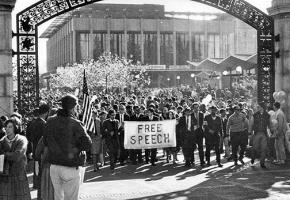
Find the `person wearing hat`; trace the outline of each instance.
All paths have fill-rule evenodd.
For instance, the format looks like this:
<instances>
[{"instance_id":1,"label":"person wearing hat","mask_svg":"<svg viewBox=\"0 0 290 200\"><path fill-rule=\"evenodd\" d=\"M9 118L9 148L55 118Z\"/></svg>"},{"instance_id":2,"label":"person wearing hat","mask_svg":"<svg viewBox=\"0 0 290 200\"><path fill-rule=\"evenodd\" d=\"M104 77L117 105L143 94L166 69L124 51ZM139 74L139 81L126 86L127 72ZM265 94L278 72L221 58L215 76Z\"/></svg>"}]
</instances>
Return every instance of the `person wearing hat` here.
<instances>
[{"instance_id":1,"label":"person wearing hat","mask_svg":"<svg viewBox=\"0 0 290 200\"><path fill-rule=\"evenodd\" d=\"M47 104L43 104L37 109L38 113L36 114L38 114L36 118L31 121L27 127L26 134L27 138L29 142L32 146L32 156L34 160L34 169L33 182L33 186L35 189L39 189L40 184L39 179L40 178L39 173L39 161L41 160L37 160L35 157L35 151L38 143L40 139L44 134L44 132L46 121L48 117L50 108Z\"/></svg>"},{"instance_id":2,"label":"person wearing hat","mask_svg":"<svg viewBox=\"0 0 290 200\"><path fill-rule=\"evenodd\" d=\"M232 146L232 157L236 166L238 165L238 159L243 165L244 163L243 159L247 144L243 143L245 142L244 138L245 132L245 128L248 127L248 121L246 117L247 116L240 112L241 108L238 105L234 106L234 112L228 119L227 125L226 128L226 135L230 135L230 139ZM238 150L240 146L239 159L237 156Z\"/></svg>"},{"instance_id":3,"label":"person wearing hat","mask_svg":"<svg viewBox=\"0 0 290 200\"><path fill-rule=\"evenodd\" d=\"M266 105L263 103L259 103L257 107L258 111L254 114L254 118L253 129L249 132L253 132L253 149L251 159L251 164L254 164L256 158L258 158L257 153L260 152L260 164L261 168L266 168L265 163L265 157L266 159L268 137L267 128L271 129L270 128L270 116L266 111Z\"/></svg>"},{"instance_id":4,"label":"person wearing hat","mask_svg":"<svg viewBox=\"0 0 290 200\"><path fill-rule=\"evenodd\" d=\"M44 143L48 148L48 162L51 163L50 171L50 175L54 190L54 200L62 200L66 199L75 200L79 200L79 190L83 175L82 167L85 163L85 151L89 151L91 149L92 141L81 122L75 116L75 108L79 100L73 95L66 95L61 100L62 109L58 110L57 115L50 117L47 121L44 133ZM62 181L64 180L70 180L68 181Z\"/></svg>"},{"instance_id":5,"label":"person wearing hat","mask_svg":"<svg viewBox=\"0 0 290 200\"><path fill-rule=\"evenodd\" d=\"M222 122L220 117L216 115L217 110L216 106L210 106L211 114L206 116L204 121L206 122L205 129L205 137L206 151L205 155L206 155L207 166L210 166L210 152L213 148L215 150L216 156L216 160L219 167L222 167L221 163L220 154L220 142L222 131Z\"/></svg>"}]
</instances>

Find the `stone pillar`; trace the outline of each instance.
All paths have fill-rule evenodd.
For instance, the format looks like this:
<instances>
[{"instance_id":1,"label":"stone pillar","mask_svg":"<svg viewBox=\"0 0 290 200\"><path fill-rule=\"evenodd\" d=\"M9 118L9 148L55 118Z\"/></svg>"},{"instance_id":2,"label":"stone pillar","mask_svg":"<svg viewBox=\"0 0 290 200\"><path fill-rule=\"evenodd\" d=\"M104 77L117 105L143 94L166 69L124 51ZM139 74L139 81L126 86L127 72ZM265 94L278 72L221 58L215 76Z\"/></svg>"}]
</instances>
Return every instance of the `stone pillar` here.
<instances>
[{"instance_id":1,"label":"stone pillar","mask_svg":"<svg viewBox=\"0 0 290 200\"><path fill-rule=\"evenodd\" d=\"M128 39L127 41L128 37L127 24L127 20L126 9L123 9L123 19L124 35L123 43L124 51L124 55L120 55L123 56L126 58L127 58L128 50L128 45L127 47L128 43Z\"/></svg>"},{"instance_id":2,"label":"stone pillar","mask_svg":"<svg viewBox=\"0 0 290 200\"><path fill-rule=\"evenodd\" d=\"M93 30L94 29L93 25L93 21L94 19L92 15L92 13L89 17L90 30L88 43L89 49L89 53L88 55L89 59L94 59L93 53L94 47L94 42L95 38Z\"/></svg>"},{"instance_id":3,"label":"stone pillar","mask_svg":"<svg viewBox=\"0 0 290 200\"><path fill-rule=\"evenodd\" d=\"M157 65L160 65L160 45L161 41L160 30L160 22L161 22L159 18L159 16L157 20L156 19L157 31Z\"/></svg>"},{"instance_id":4,"label":"stone pillar","mask_svg":"<svg viewBox=\"0 0 290 200\"><path fill-rule=\"evenodd\" d=\"M173 65L175 66L177 65L177 61L176 57L177 53L176 44L176 35L175 22L174 15L173 17L173 24L172 22L173 26L172 28L173 30Z\"/></svg>"},{"instance_id":5,"label":"stone pillar","mask_svg":"<svg viewBox=\"0 0 290 200\"><path fill-rule=\"evenodd\" d=\"M286 105L283 107L287 115L288 121L290 118L290 44L290 5L290 0L272 0L272 7L268 8L269 14L274 18L275 26L275 35L280 35L280 41L277 41L275 45L276 51L280 50L280 57L275 59L275 90L278 91L282 90L287 93Z\"/></svg>"},{"instance_id":6,"label":"stone pillar","mask_svg":"<svg viewBox=\"0 0 290 200\"><path fill-rule=\"evenodd\" d=\"M191 25L190 14L188 14L188 26L189 40L189 58L188 56L190 62L191 60L192 62L192 29Z\"/></svg>"},{"instance_id":7,"label":"stone pillar","mask_svg":"<svg viewBox=\"0 0 290 200\"><path fill-rule=\"evenodd\" d=\"M144 48L145 44L144 46L145 41L144 30L143 24L144 26L144 19L142 18L140 18L140 27L141 31L140 29L141 39L141 63L144 64L144 59L145 61L144 56L145 53L144 52L145 50Z\"/></svg>"},{"instance_id":8,"label":"stone pillar","mask_svg":"<svg viewBox=\"0 0 290 200\"><path fill-rule=\"evenodd\" d=\"M107 26L106 29L107 27L106 42L106 51L108 52L112 51L110 49L110 45L111 29L111 17L109 11L109 9L106 9L107 15L106 22Z\"/></svg>"},{"instance_id":9,"label":"stone pillar","mask_svg":"<svg viewBox=\"0 0 290 200\"><path fill-rule=\"evenodd\" d=\"M12 114L13 110L13 87L12 64L12 36L11 13L14 7L16 0L0 0L0 57L0 111L0 115L6 115L8 116Z\"/></svg>"}]
</instances>

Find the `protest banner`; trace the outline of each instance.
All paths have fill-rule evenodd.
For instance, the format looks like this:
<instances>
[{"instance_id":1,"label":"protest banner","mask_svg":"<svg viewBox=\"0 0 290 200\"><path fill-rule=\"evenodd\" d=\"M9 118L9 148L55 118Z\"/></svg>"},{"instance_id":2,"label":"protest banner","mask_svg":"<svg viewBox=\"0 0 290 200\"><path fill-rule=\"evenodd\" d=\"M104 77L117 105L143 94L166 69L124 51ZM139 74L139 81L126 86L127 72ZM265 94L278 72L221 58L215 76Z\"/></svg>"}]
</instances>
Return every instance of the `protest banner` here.
<instances>
[{"instance_id":1,"label":"protest banner","mask_svg":"<svg viewBox=\"0 0 290 200\"><path fill-rule=\"evenodd\" d=\"M162 121L125 121L124 128L125 134L124 145L125 149L146 149L157 148L176 147L176 120L166 120Z\"/></svg>"},{"instance_id":2,"label":"protest banner","mask_svg":"<svg viewBox=\"0 0 290 200\"><path fill-rule=\"evenodd\" d=\"M3 173L4 171L4 154L2 155L0 155L0 173Z\"/></svg>"}]
</instances>

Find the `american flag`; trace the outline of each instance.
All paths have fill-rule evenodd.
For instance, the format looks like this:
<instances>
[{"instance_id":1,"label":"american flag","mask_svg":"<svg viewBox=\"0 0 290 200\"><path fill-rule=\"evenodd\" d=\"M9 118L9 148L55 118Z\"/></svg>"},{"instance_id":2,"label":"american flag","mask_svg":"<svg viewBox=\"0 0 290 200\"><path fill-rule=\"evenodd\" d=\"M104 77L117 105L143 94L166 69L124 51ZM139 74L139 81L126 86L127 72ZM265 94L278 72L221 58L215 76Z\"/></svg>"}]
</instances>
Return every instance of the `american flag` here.
<instances>
[{"instance_id":1,"label":"american flag","mask_svg":"<svg viewBox=\"0 0 290 200\"><path fill-rule=\"evenodd\" d=\"M86 78L85 70L84 69L83 84L83 116L82 121L87 131L94 132L95 130L94 121L92 117L92 104L91 99L89 95Z\"/></svg>"}]
</instances>

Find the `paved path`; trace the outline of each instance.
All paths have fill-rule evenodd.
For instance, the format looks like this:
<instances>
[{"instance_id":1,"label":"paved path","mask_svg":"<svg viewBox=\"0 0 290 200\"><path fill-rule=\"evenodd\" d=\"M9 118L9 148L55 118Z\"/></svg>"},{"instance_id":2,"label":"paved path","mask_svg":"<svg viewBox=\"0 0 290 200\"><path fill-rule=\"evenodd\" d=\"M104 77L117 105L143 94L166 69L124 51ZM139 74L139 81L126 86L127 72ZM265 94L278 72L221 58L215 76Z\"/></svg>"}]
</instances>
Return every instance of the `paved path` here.
<instances>
[{"instance_id":1,"label":"paved path","mask_svg":"<svg viewBox=\"0 0 290 200\"><path fill-rule=\"evenodd\" d=\"M268 169L260 169L258 162L254 166L250 166L249 159L245 159L246 165L235 167L232 162L224 162L223 168L219 168L215 165L203 168L199 167L190 168L190 169L184 167L182 162L176 164L166 163L162 158L155 167L146 164L134 166L132 165L118 166L113 173L107 165L97 172L93 172L90 165L86 170L85 181L80 190L80 200L119 200L124 199L151 200L165 200L172 199L183 200L187 199L216 200L242 200L249 199L290 200L290 162L283 166L278 166L267 163ZM179 160L182 161L183 157L179 154ZM35 198L36 191L31 191Z\"/></svg>"}]
</instances>

